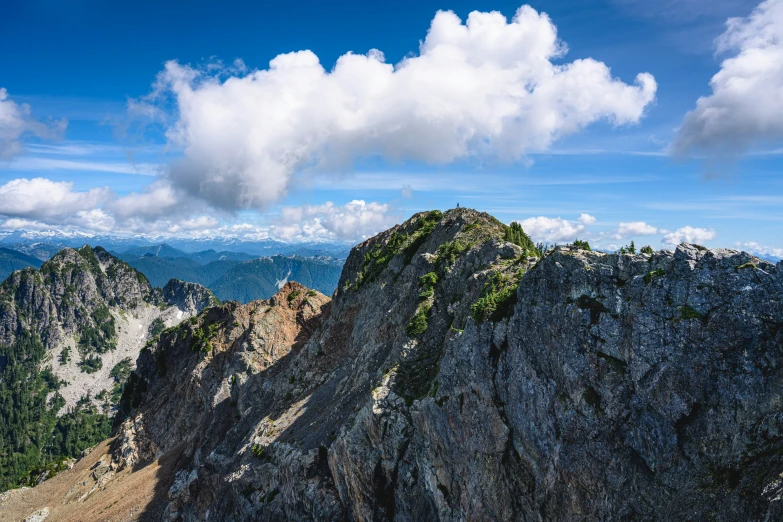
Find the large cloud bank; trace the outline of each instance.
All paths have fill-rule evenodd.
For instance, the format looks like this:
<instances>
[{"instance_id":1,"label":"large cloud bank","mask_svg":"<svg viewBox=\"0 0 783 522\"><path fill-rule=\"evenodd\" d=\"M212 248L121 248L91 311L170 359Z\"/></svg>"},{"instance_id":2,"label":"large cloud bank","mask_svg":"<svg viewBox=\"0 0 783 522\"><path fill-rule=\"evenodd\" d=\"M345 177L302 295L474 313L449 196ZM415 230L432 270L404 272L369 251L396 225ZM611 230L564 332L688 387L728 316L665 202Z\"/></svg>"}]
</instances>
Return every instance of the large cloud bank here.
<instances>
[{"instance_id":1,"label":"large cloud bank","mask_svg":"<svg viewBox=\"0 0 783 522\"><path fill-rule=\"evenodd\" d=\"M714 155L728 155L740 153L754 146L783 142L783 0L765 0L747 18L732 18L728 20L726 30L717 41L719 53L731 53L731 57L723 60L720 71L711 78L712 94L699 99L694 110L686 115L676 136L672 151L678 154L703 153Z\"/></svg>"},{"instance_id":2,"label":"large cloud bank","mask_svg":"<svg viewBox=\"0 0 783 522\"><path fill-rule=\"evenodd\" d=\"M499 12L472 12L464 23L452 12L437 12L417 54L394 65L385 62L383 53L373 49L365 55L349 53L342 55L329 72L309 50L279 55L271 61L268 69L245 72L241 63L225 68L199 68L168 61L148 98L133 103L136 112L168 118L167 140L184 150L184 159L173 165L168 179L175 186L222 209L265 208L285 196L297 172L308 167L344 167L356 158L380 156L393 160L409 160L440 164L476 156L514 160L532 152L545 150L556 140L603 118L618 125L637 123L655 96L657 84L650 74L640 73L632 86L612 77L609 66L590 58L556 65L567 51L549 17L523 5L510 22Z\"/></svg>"},{"instance_id":3,"label":"large cloud bank","mask_svg":"<svg viewBox=\"0 0 783 522\"><path fill-rule=\"evenodd\" d=\"M353 241L366 238L399 222L400 216L391 205L355 200L340 206L330 202L319 205L308 205L282 208L279 216L269 219L263 224L233 220L219 220L215 216L226 217L179 194L163 181L155 183L142 192L119 196L107 187L90 189L85 191L74 190L72 182L57 182L43 178L20 178L0 185L0 217L0 230L18 230L75 233L90 235L111 233L139 235L152 238L173 236L198 238L209 237L237 238L252 241L270 238L292 241Z\"/></svg>"}]
</instances>

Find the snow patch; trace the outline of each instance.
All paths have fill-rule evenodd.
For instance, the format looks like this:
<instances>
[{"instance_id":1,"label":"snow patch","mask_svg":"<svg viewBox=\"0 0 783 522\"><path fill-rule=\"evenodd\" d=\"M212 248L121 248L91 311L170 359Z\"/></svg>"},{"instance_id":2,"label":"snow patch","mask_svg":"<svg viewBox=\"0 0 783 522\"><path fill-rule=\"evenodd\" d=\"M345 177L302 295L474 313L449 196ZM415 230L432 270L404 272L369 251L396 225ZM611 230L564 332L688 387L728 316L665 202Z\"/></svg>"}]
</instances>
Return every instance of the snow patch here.
<instances>
[{"instance_id":1,"label":"snow patch","mask_svg":"<svg viewBox=\"0 0 783 522\"><path fill-rule=\"evenodd\" d=\"M292 272L290 268L284 279L276 281L276 287L281 290L283 286L288 282L288 278L292 275Z\"/></svg>"}]
</instances>

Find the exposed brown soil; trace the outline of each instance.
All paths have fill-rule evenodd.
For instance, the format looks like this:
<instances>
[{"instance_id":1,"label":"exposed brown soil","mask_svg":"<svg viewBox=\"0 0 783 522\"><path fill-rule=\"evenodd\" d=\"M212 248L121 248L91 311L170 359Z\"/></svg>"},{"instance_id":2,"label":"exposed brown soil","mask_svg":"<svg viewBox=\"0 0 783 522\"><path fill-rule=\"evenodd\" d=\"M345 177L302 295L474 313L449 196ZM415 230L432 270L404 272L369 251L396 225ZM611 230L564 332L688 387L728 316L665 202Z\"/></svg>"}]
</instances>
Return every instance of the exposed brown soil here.
<instances>
[{"instance_id":1,"label":"exposed brown soil","mask_svg":"<svg viewBox=\"0 0 783 522\"><path fill-rule=\"evenodd\" d=\"M72 469L65 471L33 488L14 490L0 496L0 521L20 521L39 510L46 508L50 511L45 522L112 522L146 520L159 520L161 503L172 480L172 473L179 455L175 450L146 466L121 471L97 487L92 468L108 461L109 446L112 438L96 446L88 455L76 463Z\"/></svg>"}]
</instances>

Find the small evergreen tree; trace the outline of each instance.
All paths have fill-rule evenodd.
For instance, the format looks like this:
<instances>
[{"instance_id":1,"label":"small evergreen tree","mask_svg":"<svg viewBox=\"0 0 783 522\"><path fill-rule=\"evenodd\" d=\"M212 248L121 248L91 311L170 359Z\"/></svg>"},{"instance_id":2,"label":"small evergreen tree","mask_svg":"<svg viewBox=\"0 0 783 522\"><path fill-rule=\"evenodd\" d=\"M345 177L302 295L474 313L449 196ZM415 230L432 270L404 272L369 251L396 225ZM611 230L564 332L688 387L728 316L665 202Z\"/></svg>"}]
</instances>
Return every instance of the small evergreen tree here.
<instances>
[{"instance_id":1,"label":"small evergreen tree","mask_svg":"<svg viewBox=\"0 0 783 522\"><path fill-rule=\"evenodd\" d=\"M589 241L576 239L573 243L573 246L580 249L584 250L591 251L591 248L588 242Z\"/></svg>"},{"instance_id":2,"label":"small evergreen tree","mask_svg":"<svg viewBox=\"0 0 783 522\"><path fill-rule=\"evenodd\" d=\"M504 236L504 240L515 244L523 248L526 254L529 255L539 256L540 252L530 238L524 231L521 225L517 222L512 222L511 225L505 228Z\"/></svg>"}]
</instances>

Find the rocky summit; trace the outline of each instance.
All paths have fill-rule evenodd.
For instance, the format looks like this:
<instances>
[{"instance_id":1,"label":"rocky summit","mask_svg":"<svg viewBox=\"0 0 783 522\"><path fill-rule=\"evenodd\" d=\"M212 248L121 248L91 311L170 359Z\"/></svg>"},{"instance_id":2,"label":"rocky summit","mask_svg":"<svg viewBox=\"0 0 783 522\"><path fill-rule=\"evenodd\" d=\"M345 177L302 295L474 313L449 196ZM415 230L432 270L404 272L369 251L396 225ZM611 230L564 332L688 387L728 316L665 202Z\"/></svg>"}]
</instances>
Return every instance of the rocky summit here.
<instances>
[{"instance_id":1,"label":"rocky summit","mask_svg":"<svg viewBox=\"0 0 783 522\"><path fill-rule=\"evenodd\" d=\"M523 520L783 520L783 263L771 264L743 252L682 244L674 251L613 255L566 246L540 252L522 232L472 209L417 214L408 221L353 248L333 299L289 281L271 300L216 305L164 332L141 352L122 397L115 435L67 470L33 488L7 492L0 502L0 519L20 520L45 513L46 520L316 520L320 521ZM125 291L105 295L125 306L145 300L129 273ZM65 318L43 298L35 300L32 284L16 285L42 313ZM27 316L9 320L3 313L3 336ZM66 332L78 324L62 320Z\"/></svg>"}]
</instances>

